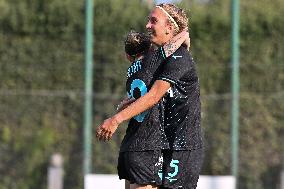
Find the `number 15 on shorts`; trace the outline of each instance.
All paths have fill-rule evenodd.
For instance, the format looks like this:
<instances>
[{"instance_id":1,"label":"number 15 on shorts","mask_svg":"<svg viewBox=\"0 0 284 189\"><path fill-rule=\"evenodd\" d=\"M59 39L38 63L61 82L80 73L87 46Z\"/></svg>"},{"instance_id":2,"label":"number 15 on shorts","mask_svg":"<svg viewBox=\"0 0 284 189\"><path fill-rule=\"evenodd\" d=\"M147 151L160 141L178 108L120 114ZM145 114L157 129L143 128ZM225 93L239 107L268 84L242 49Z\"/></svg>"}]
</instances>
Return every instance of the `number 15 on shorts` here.
<instances>
[{"instance_id":1,"label":"number 15 on shorts","mask_svg":"<svg viewBox=\"0 0 284 189\"><path fill-rule=\"evenodd\" d=\"M178 174L179 170L179 166L178 168L179 161L177 160L172 159L170 164L170 168L171 166L173 169L173 171L166 174L168 175L164 178L167 179L171 182L175 181L176 180L178 179L173 178ZM163 179L163 174L162 170L159 170L158 174L161 180Z\"/></svg>"}]
</instances>

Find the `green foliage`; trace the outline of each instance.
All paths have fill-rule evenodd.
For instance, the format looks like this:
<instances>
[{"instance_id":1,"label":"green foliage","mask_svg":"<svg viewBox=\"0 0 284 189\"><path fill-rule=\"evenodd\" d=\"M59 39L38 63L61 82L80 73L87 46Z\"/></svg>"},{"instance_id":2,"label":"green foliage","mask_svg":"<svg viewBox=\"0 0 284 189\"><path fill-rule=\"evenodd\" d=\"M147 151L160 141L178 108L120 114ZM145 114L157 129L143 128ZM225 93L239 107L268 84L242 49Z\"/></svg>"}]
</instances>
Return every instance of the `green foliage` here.
<instances>
[{"instance_id":1,"label":"green foliage","mask_svg":"<svg viewBox=\"0 0 284 189\"><path fill-rule=\"evenodd\" d=\"M46 189L49 159L53 153L60 152L64 157L65 179L64 184L65 188L76 189L83 188L82 161L83 136L82 132L83 124L84 58L84 30L85 24L84 1L58 0L0 0L0 189ZM241 82L240 109L240 189L276 189L284 150L282 143L284 121L283 114L284 58L283 13L284 1L276 0L267 4L265 0L251 1L241 1L241 11L240 44L241 48L240 73ZM230 97L230 0L220 0L204 4L185 1L181 6L190 9L190 29L192 54L196 62L201 84L202 110L202 123L206 155L202 173L216 175L230 174ZM149 9L140 1L106 0L94 0L94 130L106 118L115 112L115 106L125 94L126 69L130 63L125 59L123 45L124 37L130 29L144 31ZM110 143L100 143L93 137L93 169L95 173L116 173L116 165L119 146L125 132L126 124L123 124Z\"/></svg>"},{"instance_id":2,"label":"green foliage","mask_svg":"<svg viewBox=\"0 0 284 189\"><path fill-rule=\"evenodd\" d=\"M268 4L264 1L252 2L241 1L240 50L241 57L240 62L240 154L239 158L240 181L239 188L245 188L249 189L258 188L277 188L284 151L280 141L283 136L283 119L279 115L283 110L283 90L284 82L283 77L284 71L283 56L284 48L283 44L284 36L283 38L284 27L281 23L282 18L280 14L283 12L283 1L274 1ZM224 4L229 6L228 1L220 1L223 3L197 4L190 5L192 12L191 24L192 51L197 62L201 84L202 97L207 96L207 98L203 98L203 126L205 134L206 154L203 174L230 174L230 155L231 151L230 144L230 64L230 16L228 7L224 9ZM224 96L215 95L220 93Z\"/></svg>"}]
</instances>

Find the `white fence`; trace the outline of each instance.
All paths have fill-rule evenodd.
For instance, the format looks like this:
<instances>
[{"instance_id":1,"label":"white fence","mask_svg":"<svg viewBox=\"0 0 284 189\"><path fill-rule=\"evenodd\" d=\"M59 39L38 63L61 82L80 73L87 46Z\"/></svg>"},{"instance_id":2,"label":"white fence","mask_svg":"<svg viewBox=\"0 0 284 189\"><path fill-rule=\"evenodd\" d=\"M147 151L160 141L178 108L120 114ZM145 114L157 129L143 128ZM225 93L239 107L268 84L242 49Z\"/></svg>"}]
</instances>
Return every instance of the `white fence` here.
<instances>
[{"instance_id":1,"label":"white fence","mask_svg":"<svg viewBox=\"0 0 284 189\"><path fill-rule=\"evenodd\" d=\"M119 180L119 179L117 175L107 175L93 174L89 174L91 175L86 175L85 178L84 183L85 189L124 189L125 183L124 185L124 180ZM235 189L235 178L232 176L200 176L198 183L197 189Z\"/></svg>"}]
</instances>

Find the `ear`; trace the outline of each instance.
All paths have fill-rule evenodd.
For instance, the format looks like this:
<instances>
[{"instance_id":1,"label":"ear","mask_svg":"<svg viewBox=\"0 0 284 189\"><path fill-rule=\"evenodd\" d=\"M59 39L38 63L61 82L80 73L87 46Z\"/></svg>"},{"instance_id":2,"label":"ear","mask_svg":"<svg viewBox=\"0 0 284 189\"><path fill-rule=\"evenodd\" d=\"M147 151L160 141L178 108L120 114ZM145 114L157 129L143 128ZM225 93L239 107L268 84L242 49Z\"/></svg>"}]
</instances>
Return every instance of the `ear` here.
<instances>
[{"instance_id":1,"label":"ear","mask_svg":"<svg viewBox=\"0 0 284 189\"><path fill-rule=\"evenodd\" d=\"M173 25L169 22L168 22L166 26L166 31L169 35L170 34L174 35L175 31L175 29Z\"/></svg>"}]
</instances>

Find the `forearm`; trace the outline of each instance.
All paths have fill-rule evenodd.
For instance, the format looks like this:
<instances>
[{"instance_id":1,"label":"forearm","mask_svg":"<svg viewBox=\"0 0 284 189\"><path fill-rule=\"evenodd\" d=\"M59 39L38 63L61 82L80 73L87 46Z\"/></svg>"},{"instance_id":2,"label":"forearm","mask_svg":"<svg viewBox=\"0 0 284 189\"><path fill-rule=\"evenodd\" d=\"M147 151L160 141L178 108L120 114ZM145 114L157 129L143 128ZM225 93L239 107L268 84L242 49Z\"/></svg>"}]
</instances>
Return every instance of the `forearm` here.
<instances>
[{"instance_id":1,"label":"forearm","mask_svg":"<svg viewBox=\"0 0 284 189\"><path fill-rule=\"evenodd\" d=\"M163 45L164 53L165 51L165 56L168 57L172 55L183 43L186 39L186 38L188 35L188 33L184 31L180 33L173 37L173 38Z\"/></svg>"},{"instance_id":2,"label":"forearm","mask_svg":"<svg viewBox=\"0 0 284 189\"><path fill-rule=\"evenodd\" d=\"M154 96L149 93L147 93L147 94L141 97L134 102L126 108L115 115L113 116L119 125L121 122L128 120L133 117L145 111L155 105L158 101Z\"/></svg>"},{"instance_id":3,"label":"forearm","mask_svg":"<svg viewBox=\"0 0 284 189\"><path fill-rule=\"evenodd\" d=\"M128 120L133 117L149 109L159 102L159 101L164 95L167 91L170 86L170 84L164 81L156 81L152 87L150 91L143 96L138 99L126 108L113 116L113 120L114 118L118 124L122 123L124 121Z\"/></svg>"},{"instance_id":4,"label":"forearm","mask_svg":"<svg viewBox=\"0 0 284 189\"><path fill-rule=\"evenodd\" d=\"M121 104L118 104L117 108L117 112L120 112L121 111L131 104L135 99L132 99L127 96L125 97L124 98L120 103Z\"/></svg>"},{"instance_id":5,"label":"forearm","mask_svg":"<svg viewBox=\"0 0 284 189\"><path fill-rule=\"evenodd\" d=\"M141 113L150 108L158 102L163 96L167 91L167 89L171 86L168 82L160 80L157 80L152 87L149 92L144 95L134 102L129 106L112 117L104 121L103 124L98 127L96 132L96 136L99 140L103 140L105 141L110 140L110 139L118 127L120 123L133 117Z\"/></svg>"}]
</instances>

